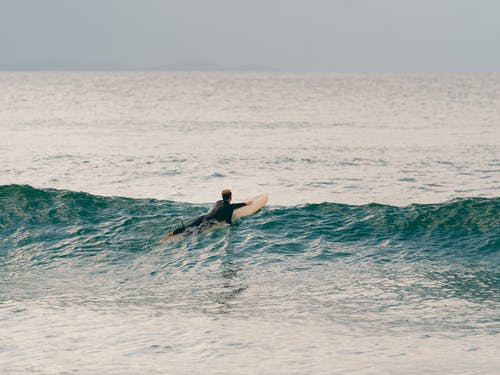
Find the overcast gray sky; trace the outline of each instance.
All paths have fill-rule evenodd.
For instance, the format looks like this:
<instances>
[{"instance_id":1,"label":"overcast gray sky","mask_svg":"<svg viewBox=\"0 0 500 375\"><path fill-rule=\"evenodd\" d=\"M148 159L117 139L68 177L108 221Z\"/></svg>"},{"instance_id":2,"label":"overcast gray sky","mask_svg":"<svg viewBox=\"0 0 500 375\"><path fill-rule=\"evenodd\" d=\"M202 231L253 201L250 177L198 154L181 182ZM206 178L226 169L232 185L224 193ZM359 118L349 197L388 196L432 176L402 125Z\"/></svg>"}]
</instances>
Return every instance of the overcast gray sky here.
<instances>
[{"instance_id":1,"label":"overcast gray sky","mask_svg":"<svg viewBox=\"0 0 500 375\"><path fill-rule=\"evenodd\" d=\"M252 63L258 63L286 70L367 71L500 71L500 0L187 0L0 0L0 64L24 61L59 59L85 62L110 61L141 67L156 66L177 61L206 60L229 66Z\"/></svg>"}]
</instances>

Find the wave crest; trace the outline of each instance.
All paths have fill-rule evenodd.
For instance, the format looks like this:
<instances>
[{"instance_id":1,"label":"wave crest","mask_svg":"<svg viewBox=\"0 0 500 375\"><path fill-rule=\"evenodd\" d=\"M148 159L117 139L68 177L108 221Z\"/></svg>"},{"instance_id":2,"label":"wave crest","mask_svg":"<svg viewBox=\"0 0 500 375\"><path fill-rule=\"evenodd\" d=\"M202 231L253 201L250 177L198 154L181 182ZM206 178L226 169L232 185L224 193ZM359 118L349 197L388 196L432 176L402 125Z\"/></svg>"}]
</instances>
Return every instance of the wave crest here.
<instances>
[{"instance_id":1,"label":"wave crest","mask_svg":"<svg viewBox=\"0 0 500 375\"><path fill-rule=\"evenodd\" d=\"M334 203L310 204L293 207L270 207L229 230L216 231L216 236L226 236L224 246L244 256L260 253L301 256L307 259L324 260L352 255L374 259L382 259L412 261L420 259L441 260L497 261L500 245L499 198L465 198L437 204L415 204L405 207L372 204L357 206ZM38 189L25 185L0 185L0 256L28 262L48 261L60 257L84 257L102 253L109 254L111 259L139 251L146 251L158 245L161 238L181 217L186 220L208 211L209 206L158 200L95 196L87 193L49 189ZM211 243L203 239L193 242L189 246L211 249Z\"/></svg>"}]
</instances>

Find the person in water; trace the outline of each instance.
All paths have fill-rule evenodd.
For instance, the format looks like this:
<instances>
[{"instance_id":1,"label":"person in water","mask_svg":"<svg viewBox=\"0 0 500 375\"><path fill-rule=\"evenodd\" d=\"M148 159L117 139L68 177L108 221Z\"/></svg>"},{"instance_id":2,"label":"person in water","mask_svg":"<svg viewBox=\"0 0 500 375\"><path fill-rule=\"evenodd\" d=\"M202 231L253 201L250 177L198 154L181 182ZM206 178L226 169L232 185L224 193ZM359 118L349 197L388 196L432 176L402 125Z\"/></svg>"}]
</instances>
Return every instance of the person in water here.
<instances>
[{"instance_id":1,"label":"person in water","mask_svg":"<svg viewBox=\"0 0 500 375\"><path fill-rule=\"evenodd\" d=\"M230 189L226 189L221 192L222 200L217 201L212 209L206 214L199 217L187 226L183 226L167 234L164 238L165 240L173 236L184 232L187 228L198 227L204 224L211 222L225 222L231 225L233 211L238 208L251 204L251 202L241 203L235 203L231 204L232 197L232 193Z\"/></svg>"}]
</instances>

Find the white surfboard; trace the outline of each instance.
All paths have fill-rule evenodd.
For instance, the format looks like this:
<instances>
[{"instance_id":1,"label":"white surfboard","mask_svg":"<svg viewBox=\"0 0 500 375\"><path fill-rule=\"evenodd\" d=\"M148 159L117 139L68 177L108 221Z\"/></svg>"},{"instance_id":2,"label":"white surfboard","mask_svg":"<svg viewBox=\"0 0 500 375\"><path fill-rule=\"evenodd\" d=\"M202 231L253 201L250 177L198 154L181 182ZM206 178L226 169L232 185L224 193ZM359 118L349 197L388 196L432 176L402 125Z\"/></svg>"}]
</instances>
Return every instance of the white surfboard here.
<instances>
[{"instance_id":1,"label":"white surfboard","mask_svg":"<svg viewBox=\"0 0 500 375\"><path fill-rule=\"evenodd\" d=\"M246 202L251 201L252 203L234 210L233 213L232 220L238 220L243 217L251 215L255 213L265 206L268 201L268 194L261 194L246 200Z\"/></svg>"}]
</instances>

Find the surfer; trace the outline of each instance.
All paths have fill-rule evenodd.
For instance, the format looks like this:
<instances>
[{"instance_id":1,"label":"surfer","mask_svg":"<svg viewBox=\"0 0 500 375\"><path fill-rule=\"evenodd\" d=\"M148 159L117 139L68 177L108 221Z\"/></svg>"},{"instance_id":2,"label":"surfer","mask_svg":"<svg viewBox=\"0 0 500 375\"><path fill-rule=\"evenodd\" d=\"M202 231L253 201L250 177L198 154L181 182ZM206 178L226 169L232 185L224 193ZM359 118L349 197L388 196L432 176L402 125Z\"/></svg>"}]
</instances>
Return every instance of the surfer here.
<instances>
[{"instance_id":1,"label":"surfer","mask_svg":"<svg viewBox=\"0 0 500 375\"><path fill-rule=\"evenodd\" d=\"M206 214L199 217L187 226L182 225L182 226L167 234L162 240L166 240L171 237L178 234L184 232L187 228L198 227L205 225L209 223L224 222L231 224L233 211L238 208L245 206L253 202L239 203L235 203L231 204L232 197L232 193L230 189L226 189L221 192L222 200L217 201L212 209Z\"/></svg>"}]
</instances>

